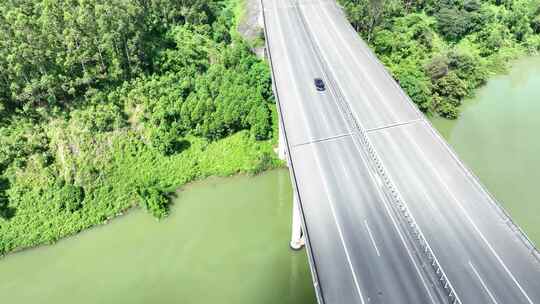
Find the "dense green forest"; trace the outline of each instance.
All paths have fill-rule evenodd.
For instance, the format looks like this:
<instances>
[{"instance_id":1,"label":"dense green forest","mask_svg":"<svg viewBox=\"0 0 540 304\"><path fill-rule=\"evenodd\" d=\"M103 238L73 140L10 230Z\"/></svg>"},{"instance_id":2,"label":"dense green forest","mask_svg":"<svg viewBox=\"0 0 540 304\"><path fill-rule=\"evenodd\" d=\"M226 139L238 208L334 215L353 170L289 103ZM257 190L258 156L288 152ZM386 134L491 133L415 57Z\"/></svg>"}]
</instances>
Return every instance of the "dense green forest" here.
<instances>
[{"instance_id":1,"label":"dense green forest","mask_svg":"<svg viewBox=\"0 0 540 304\"><path fill-rule=\"evenodd\" d=\"M491 74L503 72L510 60L527 53L537 53L540 49L540 0L338 0L344 8L353 27L360 33L411 98L424 112L443 116L449 118L456 118L459 114L459 106L464 98L474 94L474 89L483 84Z\"/></svg>"},{"instance_id":2,"label":"dense green forest","mask_svg":"<svg viewBox=\"0 0 540 304\"><path fill-rule=\"evenodd\" d=\"M5 0L0 3L0 255L14 250L53 242L62 237L104 222L134 206L140 206L158 218L167 215L171 191L188 182L211 175L228 175L240 172L255 173L280 165L271 148L275 143L276 116L267 64L251 54L249 43L241 39L236 31L242 0ZM356 30L363 36L405 90L424 112L457 118L459 104L493 73L503 71L511 58L540 50L540 0L339 0Z\"/></svg>"},{"instance_id":3,"label":"dense green forest","mask_svg":"<svg viewBox=\"0 0 540 304\"><path fill-rule=\"evenodd\" d=\"M138 204L160 219L168 213L169 192L190 181L210 175L228 175L240 172L257 172L280 164L272 151L275 117L268 66L252 54L248 44L235 33L239 1L231 0L3 0L0 7L0 254L22 248L53 242L62 237L103 222Z\"/></svg>"}]
</instances>

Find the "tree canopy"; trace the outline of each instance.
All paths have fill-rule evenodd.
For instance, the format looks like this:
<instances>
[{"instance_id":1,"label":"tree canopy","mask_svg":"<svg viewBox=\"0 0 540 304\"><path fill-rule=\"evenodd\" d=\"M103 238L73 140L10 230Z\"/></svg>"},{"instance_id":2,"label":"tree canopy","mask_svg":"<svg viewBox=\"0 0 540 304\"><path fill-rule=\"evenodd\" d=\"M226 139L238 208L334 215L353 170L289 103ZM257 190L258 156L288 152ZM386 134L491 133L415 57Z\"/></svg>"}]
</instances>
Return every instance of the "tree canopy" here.
<instances>
[{"instance_id":1,"label":"tree canopy","mask_svg":"<svg viewBox=\"0 0 540 304\"><path fill-rule=\"evenodd\" d=\"M268 66L251 52L250 45L236 34L234 26L237 1L227 0L8 0L0 2L0 254L15 248L51 242L65 235L104 221L132 206L140 206L159 218L167 214L169 191L194 179L213 174L226 175L236 172L258 172L279 163L272 155L275 116Z\"/></svg>"},{"instance_id":2,"label":"tree canopy","mask_svg":"<svg viewBox=\"0 0 540 304\"><path fill-rule=\"evenodd\" d=\"M485 82L490 73L498 72L505 67L509 59L528 52L539 52L540 46L540 2L535 0L345 0L338 0L343 6L353 27L363 36L403 88L421 110L454 119L459 114L458 107L464 98L474 93L474 89Z\"/></svg>"}]
</instances>

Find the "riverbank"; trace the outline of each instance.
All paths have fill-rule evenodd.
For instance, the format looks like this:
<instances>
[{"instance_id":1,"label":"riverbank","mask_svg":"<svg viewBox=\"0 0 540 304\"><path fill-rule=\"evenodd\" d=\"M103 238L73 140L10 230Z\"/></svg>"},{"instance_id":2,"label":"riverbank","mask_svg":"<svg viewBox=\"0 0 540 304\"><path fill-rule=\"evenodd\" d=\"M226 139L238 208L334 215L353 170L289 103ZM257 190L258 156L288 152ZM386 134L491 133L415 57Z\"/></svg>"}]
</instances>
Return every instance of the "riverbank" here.
<instances>
[{"instance_id":1,"label":"riverbank","mask_svg":"<svg viewBox=\"0 0 540 304\"><path fill-rule=\"evenodd\" d=\"M256 4L250 1L252 9L245 13L243 0L218 1L208 8L206 2L194 3L194 11L178 10L186 24L177 24L168 28L152 28L154 21L137 29L142 35L159 29L162 40L151 48L138 50L156 57L135 69L128 54L117 60L128 60L122 67L127 77L100 83L106 75L98 73L99 63L82 56L73 71L94 63L95 80L80 79L78 74L73 76L72 85L86 81L83 87L64 88L61 84L51 83L46 91L60 94L49 96L32 86L19 92L0 92L1 97L10 95L8 104L0 97L0 210L0 254L43 244L51 244L61 238L102 223L135 206L140 206L158 217L166 216L169 206L167 193L192 181L213 175L226 176L238 173L256 173L281 165L271 148L276 143L277 125L267 65L248 51L251 47L234 35L243 15L247 13L248 24L255 24ZM374 48L420 108L449 117L457 116L455 107L493 72L510 58L539 48L540 42L532 24L522 37L507 19L491 20L494 26L506 26L507 36L491 41L502 45L496 50L483 43L481 37L494 32L473 31L452 39L439 26L445 17L420 7L388 13L389 21L365 32ZM472 7L460 7L452 12L466 12L468 17L511 17L522 8L483 3ZM148 21L154 20L162 8L157 6L155 14L137 16ZM37 37L50 39L52 33L31 33ZM205 18L192 14L203 7ZM96 47L94 56L101 55L101 45ZM53 80L58 71L56 67L50 71ZM400 48L393 47L397 35ZM22 61L30 67L43 66ZM29 84L19 79L21 87ZM100 65L107 65L106 57Z\"/></svg>"},{"instance_id":2,"label":"riverbank","mask_svg":"<svg viewBox=\"0 0 540 304\"><path fill-rule=\"evenodd\" d=\"M474 0L468 1L424 1L403 3L398 0L391 0L375 5L370 5L369 1L338 0L344 9L351 24L370 46L405 91L423 112L431 116L440 116L455 120L459 115L462 101L475 95L476 89L483 85L490 77L506 72L510 61L528 54L537 54L540 50L540 3L519 0L499 1Z\"/></svg>"},{"instance_id":3,"label":"riverbank","mask_svg":"<svg viewBox=\"0 0 540 304\"><path fill-rule=\"evenodd\" d=\"M6 303L33 303L54 304L71 303L92 304L101 302L124 303L163 303L206 304L222 302L242 304L255 303L316 304L307 258L304 251L294 252L289 249L292 190L287 169L279 169L265 172L256 176L213 177L187 185L175 194L169 217L158 222L141 210L132 210L128 216L64 239L53 246L46 246L7 256L0 261L0 272L10 280L0 280L0 290Z\"/></svg>"},{"instance_id":4,"label":"riverbank","mask_svg":"<svg viewBox=\"0 0 540 304\"><path fill-rule=\"evenodd\" d=\"M0 273L11 279L0 281L0 289L5 301L13 303L93 303L104 301L123 303L174 302L182 298L182 303L207 304L226 300L241 304L253 303L314 304L315 300L305 251L293 252L288 249L292 189L287 169L266 172L255 177L237 176L226 178L212 177L189 184L176 193L169 217L159 222L140 210L132 210L128 216L62 240L54 246L46 246L7 256L0 261ZM494 77L479 89L474 99L464 101L462 116L456 120L437 118L432 122L481 180L511 214L513 218L537 244L540 237L540 207L535 197L536 181L540 179L539 144L536 131L540 130L540 105L537 98L540 85L540 57L515 60L508 74ZM212 286L212 292L208 292L208 286Z\"/></svg>"},{"instance_id":5,"label":"riverbank","mask_svg":"<svg viewBox=\"0 0 540 304\"><path fill-rule=\"evenodd\" d=\"M229 176L240 173L256 174L265 170L281 166L281 161L277 160L273 148L273 141L256 142L251 139L248 132L240 132L227 138L214 142L193 138L190 142L190 147L178 155L164 156L151 149L140 148L133 150L129 138L117 138L110 153L111 157L100 172L98 179L93 184L87 184L87 194L80 209L74 211L62 210L57 205L65 198L57 196L59 189L42 189L36 181L45 181L44 187L51 186L46 181L51 179L50 172L39 170L28 170L20 173L18 182L15 189L25 189L18 204L12 204L18 211L11 219L0 219L0 253L4 254L16 250L44 244L51 244L63 237L68 236L98 224L102 224L136 206L140 203L136 190L142 188L158 188L169 192L190 182L210 176ZM42 205L47 202L47 209Z\"/></svg>"},{"instance_id":6,"label":"riverbank","mask_svg":"<svg viewBox=\"0 0 540 304\"><path fill-rule=\"evenodd\" d=\"M9 42L1 51L0 68L0 254L53 242L104 222L138 205L159 219L167 216L170 205L169 193L189 182L211 176L227 176L239 173L255 174L282 165L273 152L277 133L276 118L268 66L251 52L249 44L236 35L240 1L234 0L191 1L187 4L156 0L148 5L135 0L102 3L92 0L83 2L28 0L23 3L1 2L0 9L6 19L6 27L0 29L0 40ZM96 22L86 16L106 17L107 22ZM28 47L27 40L39 41L43 44ZM27 56L15 56L23 48ZM67 31L74 35L61 35Z\"/></svg>"}]
</instances>

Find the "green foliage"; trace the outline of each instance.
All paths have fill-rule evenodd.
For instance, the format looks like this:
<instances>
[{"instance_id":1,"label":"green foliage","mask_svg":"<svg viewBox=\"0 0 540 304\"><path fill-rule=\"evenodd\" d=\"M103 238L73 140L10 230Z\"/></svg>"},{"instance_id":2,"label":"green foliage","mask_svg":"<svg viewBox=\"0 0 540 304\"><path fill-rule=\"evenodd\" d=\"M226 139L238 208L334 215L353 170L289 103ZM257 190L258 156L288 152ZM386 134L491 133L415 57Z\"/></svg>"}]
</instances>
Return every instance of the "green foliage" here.
<instances>
[{"instance_id":1,"label":"green foliage","mask_svg":"<svg viewBox=\"0 0 540 304\"><path fill-rule=\"evenodd\" d=\"M458 116L458 112L456 106L450 103L446 102L441 102L440 98L437 98L437 95L434 99L438 101L439 106L437 108L437 113L441 116L450 119L456 119Z\"/></svg>"},{"instance_id":2,"label":"green foliage","mask_svg":"<svg viewBox=\"0 0 540 304\"><path fill-rule=\"evenodd\" d=\"M341 0L340 2L343 6L353 27L359 32L370 42L375 28L381 24L384 20L403 13L403 9L401 1L397 0L356 0L352 1L348 0Z\"/></svg>"},{"instance_id":3,"label":"green foliage","mask_svg":"<svg viewBox=\"0 0 540 304\"><path fill-rule=\"evenodd\" d=\"M112 103L98 103L94 104L91 104L84 108L72 111L71 113L71 120L79 129L94 132L107 132L122 128L127 125L125 117L119 106Z\"/></svg>"},{"instance_id":4,"label":"green foliage","mask_svg":"<svg viewBox=\"0 0 540 304\"><path fill-rule=\"evenodd\" d=\"M409 64L404 62L394 69L394 75L399 81L400 86L401 86L412 100L414 100L421 110L426 111L433 107L431 99L432 91L432 86L430 80L414 62L409 62Z\"/></svg>"},{"instance_id":5,"label":"green foliage","mask_svg":"<svg viewBox=\"0 0 540 304\"><path fill-rule=\"evenodd\" d=\"M0 218L8 219L11 215L11 210L9 206L9 198L6 192L9 188L10 187L9 182L6 178L0 178Z\"/></svg>"},{"instance_id":6,"label":"green foliage","mask_svg":"<svg viewBox=\"0 0 540 304\"><path fill-rule=\"evenodd\" d=\"M145 188L137 190L137 195L139 199L139 203L141 207L147 210L157 218L160 219L167 215L168 211L169 199L167 195L155 188Z\"/></svg>"},{"instance_id":7,"label":"green foliage","mask_svg":"<svg viewBox=\"0 0 540 304\"><path fill-rule=\"evenodd\" d=\"M470 33L479 30L485 22L485 20L488 16L483 14L480 12L481 6L480 0L466 0L461 6L458 2L452 1L441 1L439 9L435 15L439 31L444 37L452 41L456 41Z\"/></svg>"},{"instance_id":8,"label":"green foliage","mask_svg":"<svg viewBox=\"0 0 540 304\"><path fill-rule=\"evenodd\" d=\"M487 79L489 72L486 67L482 63L482 58L472 50L468 49L464 44L461 48L452 49L447 55L449 60L448 65L450 71L455 71L457 78L464 81L466 84L468 92L470 92L477 87L485 82ZM468 93L462 96L465 97Z\"/></svg>"},{"instance_id":9,"label":"green foliage","mask_svg":"<svg viewBox=\"0 0 540 304\"><path fill-rule=\"evenodd\" d=\"M0 57L0 99L19 107L29 107L45 105L64 104L112 84L117 84L136 76L154 66L156 54L160 52L167 40L163 36L172 26L187 25L205 29L206 33L214 32L218 41L228 41L227 34L216 34L229 24L230 13L223 10L224 0L204 0L182 1L154 0L143 1L131 0L9 0L0 3ZM180 38L182 33L172 32L165 35ZM189 48L191 45L185 43L184 47ZM214 25L216 31L211 30Z\"/></svg>"},{"instance_id":10,"label":"green foliage","mask_svg":"<svg viewBox=\"0 0 540 304\"><path fill-rule=\"evenodd\" d=\"M540 2L533 0L507 0L503 1L481 0L384 0L380 1L360 0L339 0L345 10L352 25L369 43L377 55L412 99L423 112L435 113L448 118L456 118L459 113L458 108L464 98L473 94L475 89L484 83L490 74L504 71L509 60L527 51L534 53L540 51Z\"/></svg>"},{"instance_id":11,"label":"green foliage","mask_svg":"<svg viewBox=\"0 0 540 304\"><path fill-rule=\"evenodd\" d=\"M143 19L144 10L133 1L75 1L57 0L45 1L25 0L23 1L4 1L0 6L1 23L7 26L0 27L0 50L5 53L0 55L2 68L0 77L6 84L11 102L18 106L53 104L74 98L93 88L101 86L104 82L119 81L141 70L144 65L142 35L143 24L137 21Z\"/></svg>"},{"instance_id":12,"label":"green foliage","mask_svg":"<svg viewBox=\"0 0 540 304\"><path fill-rule=\"evenodd\" d=\"M224 47L206 39L208 44L215 53L212 58L213 64L209 64L209 57L201 61L198 55L193 57L199 58L188 63L175 61L170 58L186 58L183 54L175 55L176 49L169 50L164 65L167 73L146 78L137 79L129 85L122 88L119 94L126 102L135 119L150 133L150 137L160 140L165 139L165 146L171 146L166 139L191 134L216 140L244 129L251 129L255 139L262 140L271 138L271 128L270 113L267 101L271 95L269 71L265 64L255 59L246 44L238 40L232 45ZM197 67L197 72L189 73L186 66ZM186 36L189 31L175 28L173 32L181 32ZM198 48L202 44L195 43Z\"/></svg>"},{"instance_id":13,"label":"green foliage","mask_svg":"<svg viewBox=\"0 0 540 304\"><path fill-rule=\"evenodd\" d=\"M437 55L439 56L435 56L426 64L425 69L426 74L433 80L437 80L447 75L449 71L449 60L447 56L443 55Z\"/></svg>"},{"instance_id":14,"label":"green foliage","mask_svg":"<svg viewBox=\"0 0 540 304\"><path fill-rule=\"evenodd\" d=\"M439 96L444 97L448 101L454 106L458 106L461 104L461 100L468 94L467 85L463 80L458 77L457 73L452 71L445 76L438 79L434 84L433 91Z\"/></svg>"},{"instance_id":15,"label":"green foliage","mask_svg":"<svg viewBox=\"0 0 540 304\"><path fill-rule=\"evenodd\" d=\"M535 34L536 34L540 33L540 11L531 21L531 27Z\"/></svg>"},{"instance_id":16,"label":"green foliage","mask_svg":"<svg viewBox=\"0 0 540 304\"><path fill-rule=\"evenodd\" d=\"M8 0L0 3L0 150L0 254L27 247L54 242L62 237L107 221L136 205L158 218L167 216L169 200L167 193L191 181L213 175L225 176L241 172L255 173L282 165L274 156L276 123L268 65L253 55L247 44L232 34L236 18L234 0L111 0Z\"/></svg>"},{"instance_id":17,"label":"green foliage","mask_svg":"<svg viewBox=\"0 0 540 304\"><path fill-rule=\"evenodd\" d=\"M54 193L53 197L51 201L52 203L57 205L59 209L63 209L72 212L78 210L82 207L82 203L84 199L84 188L71 184L67 184L62 180L56 182L56 184L53 191L49 191Z\"/></svg>"},{"instance_id":18,"label":"green foliage","mask_svg":"<svg viewBox=\"0 0 540 304\"><path fill-rule=\"evenodd\" d=\"M58 143L56 139L52 140L57 147L54 152L58 159L64 159L47 166L35 158L31 158L25 168L17 171L7 192L10 207L17 209L15 215L7 220L0 219L0 254L19 248L55 242L59 238L79 231L94 225L101 224L135 206L140 206L154 215L163 216L166 204L163 195L191 181L213 175L227 176L242 172L251 174L279 166L281 162L275 158L271 141L254 141L247 130L241 131L233 135L217 141L211 141L191 135L185 138L191 144L179 153L167 157L144 142L140 134L134 130L112 131L96 137L87 145L79 141L79 135L69 134L71 126L63 126L69 131L62 136L68 144L78 148L64 150ZM83 192L82 199L68 199L81 197L70 185L78 186ZM150 200L141 200L141 194ZM143 193L145 189L150 189L147 195ZM69 204L61 203L68 200Z\"/></svg>"},{"instance_id":19,"label":"green foliage","mask_svg":"<svg viewBox=\"0 0 540 304\"><path fill-rule=\"evenodd\" d=\"M159 55L156 64L158 69L161 73L170 71L175 72L183 72L187 69L193 69L197 72L202 72L207 70L210 64L210 53L213 49L215 42L211 40L209 36L198 32L202 28L198 27L177 26L167 33L166 39L170 40L170 42L174 44L174 48L169 48L162 51Z\"/></svg>"},{"instance_id":20,"label":"green foliage","mask_svg":"<svg viewBox=\"0 0 540 304\"><path fill-rule=\"evenodd\" d=\"M275 157L273 152L266 151L261 154L260 155L257 159L253 167L249 169L249 173L254 174L254 175L259 174L270 168L274 168L276 163Z\"/></svg>"},{"instance_id":21,"label":"green foliage","mask_svg":"<svg viewBox=\"0 0 540 304\"><path fill-rule=\"evenodd\" d=\"M158 151L164 155L172 155L178 152L181 152L190 143L181 139L182 134L180 134L177 128L158 127L150 129L150 142L152 146Z\"/></svg>"},{"instance_id":22,"label":"green foliage","mask_svg":"<svg viewBox=\"0 0 540 304\"><path fill-rule=\"evenodd\" d=\"M11 166L19 168L24 166L28 158L32 155L45 155L48 151L48 140L43 130L42 126L34 124L29 119L20 118L15 120L8 126L4 127L0 127L0 173Z\"/></svg>"},{"instance_id":23,"label":"green foliage","mask_svg":"<svg viewBox=\"0 0 540 304\"><path fill-rule=\"evenodd\" d=\"M465 35L469 30L468 19L461 10L454 8L447 8L445 7L440 10L436 16L438 25L438 28L442 35L451 40L457 40L461 37Z\"/></svg>"}]
</instances>

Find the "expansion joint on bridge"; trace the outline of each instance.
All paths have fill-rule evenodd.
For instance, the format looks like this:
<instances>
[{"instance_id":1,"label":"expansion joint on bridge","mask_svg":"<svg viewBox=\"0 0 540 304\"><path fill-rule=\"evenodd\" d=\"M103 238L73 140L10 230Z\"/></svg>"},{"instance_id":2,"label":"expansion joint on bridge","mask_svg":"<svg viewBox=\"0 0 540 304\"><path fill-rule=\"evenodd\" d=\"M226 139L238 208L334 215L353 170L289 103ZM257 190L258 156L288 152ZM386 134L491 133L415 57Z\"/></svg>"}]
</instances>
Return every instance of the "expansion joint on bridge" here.
<instances>
[{"instance_id":1,"label":"expansion joint on bridge","mask_svg":"<svg viewBox=\"0 0 540 304\"><path fill-rule=\"evenodd\" d=\"M319 143L332 140L338 139L349 136L353 135L353 133L347 133L343 134L327 137L313 140L297 144L296 144L291 148L303 146L311 144Z\"/></svg>"},{"instance_id":2,"label":"expansion joint on bridge","mask_svg":"<svg viewBox=\"0 0 540 304\"><path fill-rule=\"evenodd\" d=\"M423 119L419 118L421 119L416 119L404 122L391 124L369 129L366 129L365 132L368 133L375 131L398 127L412 124L420 122L423 122Z\"/></svg>"}]
</instances>

